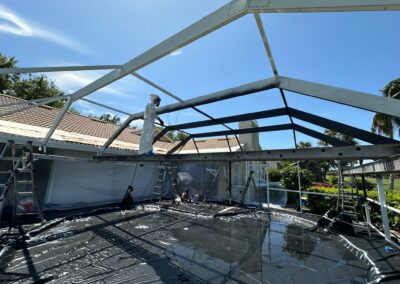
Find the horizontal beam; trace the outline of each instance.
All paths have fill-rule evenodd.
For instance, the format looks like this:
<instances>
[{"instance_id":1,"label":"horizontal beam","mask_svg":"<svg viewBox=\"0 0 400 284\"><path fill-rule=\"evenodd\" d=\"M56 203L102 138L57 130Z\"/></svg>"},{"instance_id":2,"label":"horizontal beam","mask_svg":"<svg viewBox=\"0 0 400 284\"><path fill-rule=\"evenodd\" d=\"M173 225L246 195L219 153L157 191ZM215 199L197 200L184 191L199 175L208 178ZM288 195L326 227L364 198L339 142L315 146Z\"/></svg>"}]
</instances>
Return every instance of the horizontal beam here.
<instances>
[{"instance_id":1,"label":"horizontal beam","mask_svg":"<svg viewBox=\"0 0 400 284\"><path fill-rule=\"evenodd\" d=\"M369 163L359 166L344 170L342 174L346 175L350 175L373 174L396 173L400 173L400 156L396 155L396 156L385 159L380 160Z\"/></svg>"},{"instance_id":2,"label":"horizontal beam","mask_svg":"<svg viewBox=\"0 0 400 284\"><path fill-rule=\"evenodd\" d=\"M400 154L400 143L393 145L379 145L357 146L333 147L310 148L302 149L287 149L277 150L251 151L220 153L186 154L162 155L148 156L97 156L93 158L97 160L112 161L137 162L213 162L228 162L251 161L279 161L288 160L292 161L303 160L349 160L372 159L378 159Z\"/></svg>"},{"instance_id":3,"label":"horizontal beam","mask_svg":"<svg viewBox=\"0 0 400 284\"><path fill-rule=\"evenodd\" d=\"M220 101L225 100L258 92L274 88L277 86L278 82L276 79L272 78L254 82L236 87L213 93L208 95L196 97L185 101L164 106L160 107L156 109L157 114L161 114L189 108L196 106L207 104ZM102 151L108 147L132 121L139 119L143 119L144 112L140 112L131 115L126 121L122 123L112 136L106 142L101 150Z\"/></svg>"},{"instance_id":4,"label":"horizontal beam","mask_svg":"<svg viewBox=\"0 0 400 284\"><path fill-rule=\"evenodd\" d=\"M285 77L280 77L279 88L296 93L334 102L354 107L356 108L368 110L373 112L386 114L398 117L400 117L400 100L388 98L350 90L326 85L309 82Z\"/></svg>"},{"instance_id":5,"label":"horizontal beam","mask_svg":"<svg viewBox=\"0 0 400 284\"><path fill-rule=\"evenodd\" d=\"M304 134L323 141L333 146L350 146L350 144L334 137L329 136L313 130L296 124L293 124L294 130L300 132Z\"/></svg>"},{"instance_id":6,"label":"horizontal beam","mask_svg":"<svg viewBox=\"0 0 400 284\"><path fill-rule=\"evenodd\" d=\"M203 127L216 125L224 123L229 123L250 120L259 119L273 117L286 115L286 108L280 108L271 110L256 112L219 118L215 118L214 120L206 120L169 126L161 131L154 139L155 142L159 139L169 131L172 130L179 130L193 128Z\"/></svg>"},{"instance_id":7,"label":"horizontal beam","mask_svg":"<svg viewBox=\"0 0 400 284\"><path fill-rule=\"evenodd\" d=\"M90 66L69 66L47 67L30 67L8 68L0 68L0 74L14 74L35 73L42 73L55 72L74 71L78 71L101 70L106 70L119 68L122 66L120 65L94 65Z\"/></svg>"},{"instance_id":8,"label":"horizontal beam","mask_svg":"<svg viewBox=\"0 0 400 284\"><path fill-rule=\"evenodd\" d=\"M237 134L249 134L254 133L269 132L274 131L289 130L293 129L291 124L280 124L282 125L277 125L261 127L248 128L233 130L221 131L211 132L201 133L191 134L192 139L193 138L201 138L210 137L223 136Z\"/></svg>"},{"instance_id":9,"label":"horizontal beam","mask_svg":"<svg viewBox=\"0 0 400 284\"><path fill-rule=\"evenodd\" d=\"M371 0L341 0L329 1L307 0L250 0L248 6L251 11L259 13L293 13L316 12L342 12L365 11L377 11L400 10L400 0L387 0L383 1Z\"/></svg>"},{"instance_id":10,"label":"horizontal beam","mask_svg":"<svg viewBox=\"0 0 400 284\"><path fill-rule=\"evenodd\" d=\"M288 108L289 113L294 117L301 120L329 129L339 132L372 144L392 144L399 143L399 141L386 137L382 136L360 129L341 123L318 116L292 108Z\"/></svg>"},{"instance_id":11,"label":"horizontal beam","mask_svg":"<svg viewBox=\"0 0 400 284\"><path fill-rule=\"evenodd\" d=\"M84 98L81 99L81 100L104 108L112 110L116 112L121 113L126 115L130 115L130 113L122 111L113 107L99 103L95 101Z\"/></svg>"}]
</instances>

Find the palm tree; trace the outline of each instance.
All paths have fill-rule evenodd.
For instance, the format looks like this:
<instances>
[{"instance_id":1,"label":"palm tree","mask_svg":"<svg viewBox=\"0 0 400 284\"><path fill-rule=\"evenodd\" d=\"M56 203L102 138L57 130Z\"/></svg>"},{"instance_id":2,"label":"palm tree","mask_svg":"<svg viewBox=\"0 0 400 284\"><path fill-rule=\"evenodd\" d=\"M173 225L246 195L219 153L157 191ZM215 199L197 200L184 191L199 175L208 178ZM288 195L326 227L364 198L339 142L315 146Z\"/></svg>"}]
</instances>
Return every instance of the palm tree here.
<instances>
[{"instance_id":1,"label":"palm tree","mask_svg":"<svg viewBox=\"0 0 400 284\"><path fill-rule=\"evenodd\" d=\"M393 139L396 129L400 137L400 118L391 116L386 114L377 113L373 118L371 129L372 132L387 136ZM389 82L381 91L383 96L390 98L396 99L400 99L400 78L398 78ZM394 176L392 173L390 176L390 190L394 190Z\"/></svg>"}]
</instances>

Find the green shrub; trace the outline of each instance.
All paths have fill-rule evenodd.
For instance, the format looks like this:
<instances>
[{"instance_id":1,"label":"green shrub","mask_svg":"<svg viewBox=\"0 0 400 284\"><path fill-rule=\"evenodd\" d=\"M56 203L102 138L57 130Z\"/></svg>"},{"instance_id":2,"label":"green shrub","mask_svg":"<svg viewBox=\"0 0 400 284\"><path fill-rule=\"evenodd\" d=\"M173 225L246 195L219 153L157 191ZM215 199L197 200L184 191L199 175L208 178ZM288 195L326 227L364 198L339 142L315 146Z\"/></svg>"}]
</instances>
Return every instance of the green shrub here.
<instances>
[{"instance_id":1,"label":"green shrub","mask_svg":"<svg viewBox=\"0 0 400 284\"><path fill-rule=\"evenodd\" d=\"M311 210L312 213L321 214L325 213L328 210L336 207L337 199L336 197L309 194L307 197L308 201L308 206ZM371 221L375 226L380 227L382 222L381 219L380 206L376 204L370 202L370 209ZM400 209L400 192L396 191L386 191L386 203L391 206L395 208ZM400 214L390 210L388 210L389 223L392 230L400 231ZM313 186L307 190L313 192L318 192L332 194L338 194L338 188L318 187ZM379 201L378 192L377 190L371 190L366 194L370 198Z\"/></svg>"},{"instance_id":2,"label":"green shrub","mask_svg":"<svg viewBox=\"0 0 400 284\"><path fill-rule=\"evenodd\" d=\"M330 179L330 180L333 185L337 185L338 183L338 177L336 176L332 176Z\"/></svg>"},{"instance_id":3,"label":"green shrub","mask_svg":"<svg viewBox=\"0 0 400 284\"><path fill-rule=\"evenodd\" d=\"M281 173L280 170L276 169L271 169L269 172L269 180L272 182L278 182L280 181L282 176L281 177Z\"/></svg>"},{"instance_id":4,"label":"green shrub","mask_svg":"<svg viewBox=\"0 0 400 284\"><path fill-rule=\"evenodd\" d=\"M308 196L307 194L307 202L308 206L311 210L312 213L321 214L323 214L330 209L335 208L337 203L337 198L333 196L325 196L313 194L309 194ZM308 191L313 192L325 193L332 194L338 194L338 188L318 187L314 187L309 188Z\"/></svg>"},{"instance_id":5,"label":"green shrub","mask_svg":"<svg viewBox=\"0 0 400 284\"><path fill-rule=\"evenodd\" d=\"M287 189L294 190L298 190L298 176L297 167L295 166L287 166L281 170L281 182L283 187ZM302 190L304 190L311 186L313 177L312 173L308 170L304 169L300 169L300 177ZM288 192L288 203L292 203L298 201L299 198L298 193L290 192Z\"/></svg>"}]
</instances>

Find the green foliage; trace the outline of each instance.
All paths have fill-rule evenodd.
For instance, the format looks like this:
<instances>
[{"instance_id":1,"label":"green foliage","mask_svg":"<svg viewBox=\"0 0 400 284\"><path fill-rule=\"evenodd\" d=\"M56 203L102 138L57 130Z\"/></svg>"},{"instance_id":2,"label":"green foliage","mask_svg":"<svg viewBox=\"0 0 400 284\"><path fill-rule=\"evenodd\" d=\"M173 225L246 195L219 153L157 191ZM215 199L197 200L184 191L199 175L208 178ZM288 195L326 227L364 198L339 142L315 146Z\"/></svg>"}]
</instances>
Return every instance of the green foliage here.
<instances>
[{"instance_id":1,"label":"green foliage","mask_svg":"<svg viewBox=\"0 0 400 284\"><path fill-rule=\"evenodd\" d=\"M49 80L45 75L34 76L30 75L23 77L19 75L10 75L6 74L4 75L0 75L0 93L2 93L20 98L25 100L29 100L41 98L52 97L57 97L65 94L55 85L53 81ZM8 57L0 53L0 68L15 68L17 63L16 59L13 57ZM60 108L64 105L64 101L59 101L48 104L48 105L53 107Z\"/></svg>"},{"instance_id":2,"label":"green foliage","mask_svg":"<svg viewBox=\"0 0 400 284\"><path fill-rule=\"evenodd\" d=\"M319 214L323 214L328 210L336 207L337 198L335 197L316 195L309 194L307 198L308 200L308 206L313 213ZM387 204L395 208L400 209L400 192L394 191L386 191L385 195ZM370 202L370 210L371 220L375 226L380 227L382 226L381 223L380 206L376 204ZM391 228L397 231L400 231L400 214L390 210L388 210L389 221ZM311 192L316 192L332 194L338 194L338 188L317 187L313 186L307 190ZM370 190L367 195L370 198L378 201L379 199L377 190Z\"/></svg>"},{"instance_id":3,"label":"green foliage","mask_svg":"<svg viewBox=\"0 0 400 284\"><path fill-rule=\"evenodd\" d=\"M120 117L116 115L113 115L109 113L105 113L100 116L92 115L89 116L89 117L103 121L111 123L118 125L120 125Z\"/></svg>"},{"instance_id":4,"label":"green foliage","mask_svg":"<svg viewBox=\"0 0 400 284\"><path fill-rule=\"evenodd\" d=\"M279 182L281 180L282 176L280 170L276 169L271 169L271 171L270 169L268 173L269 175L269 180L272 182Z\"/></svg>"},{"instance_id":5,"label":"green foliage","mask_svg":"<svg viewBox=\"0 0 400 284\"><path fill-rule=\"evenodd\" d=\"M393 139L394 133L397 129L399 135L400 137L400 118L391 116L386 114L378 113L373 117L371 128L372 132L387 136ZM400 99L400 78L391 81L384 87L381 94L385 97L396 99Z\"/></svg>"},{"instance_id":6,"label":"green foliage","mask_svg":"<svg viewBox=\"0 0 400 284\"><path fill-rule=\"evenodd\" d=\"M183 141L184 139L188 137L188 135L182 132L177 132L177 134L175 136L175 140L179 141Z\"/></svg>"},{"instance_id":7,"label":"green foliage","mask_svg":"<svg viewBox=\"0 0 400 284\"><path fill-rule=\"evenodd\" d=\"M338 183L338 177L336 176L332 176L330 179L330 180L333 185L337 185Z\"/></svg>"},{"instance_id":8,"label":"green foliage","mask_svg":"<svg viewBox=\"0 0 400 284\"><path fill-rule=\"evenodd\" d=\"M281 182L283 186L284 187L288 189L294 190L298 190L298 176L297 167L295 166L288 166L284 168L283 168L281 172ZM304 169L300 169L300 175L301 185L303 189L310 187L313 178L312 173L308 170Z\"/></svg>"},{"instance_id":9,"label":"green foliage","mask_svg":"<svg viewBox=\"0 0 400 284\"><path fill-rule=\"evenodd\" d=\"M4 74L0 75L0 93L5 93L12 88L13 84L17 81L19 80L20 76L17 74L11 75L7 74ZM15 68L16 66L17 61L16 61L15 57L8 57L0 53L0 68Z\"/></svg>"},{"instance_id":10,"label":"green foliage","mask_svg":"<svg viewBox=\"0 0 400 284\"><path fill-rule=\"evenodd\" d=\"M13 92L10 94L22 99L27 100L31 100L46 97L53 97L62 96L63 92L55 85L53 81L49 80L45 75L40 75L36 77L29 75L28 78L15 82L13 86ZM60 108L65 104L61 101L56 101L47 105Z\"/></svg>"},{"instance_id":11,"label":"green foliage","mask_svg":"<svg viewBox=\"0 0 400 284\"><path fill-rule=\"evenodd\" d=\"M287 189L296 190L298 190L298 176L297 167L292 165L288 166L287 166L281 170L281 182L283 187ZM308 188L312 183L313 177L312 173L308 170L304 169L300 169L300 179L302 190L304 190ZM293 202L298 199L297 194L298 193L290 192L288 194L288 201L289 203Z\"/></svg>"},{"instance_id":12,"label":"green foliage","mask_svg":"<svg viewBox=\"0 0 400 284\"><path fill-rule=\"evenodd\" d=\"M185 139L185 138L189 136L188 135L182 132L178 131L170 131L165 134L173 140L176 141L181 141Z\"/></svg>"},{"instance_id":13,"label":"green foliage","mask_svg":"<svg viewBox=\"0 0 400 284\"><path fill-rule=\"evenodd\" d=\"M325 196L312 194L308 194L310 195L307 195L307 204L313 213L319 214L323 214L328 210L336 207L337 200L336 197ZM309 187L308 191L313 192L319 192L331 194L338 194L338 189L336 188L318 187L314 187L314 186L310 188Z\"/></svg>"}]
</instances>

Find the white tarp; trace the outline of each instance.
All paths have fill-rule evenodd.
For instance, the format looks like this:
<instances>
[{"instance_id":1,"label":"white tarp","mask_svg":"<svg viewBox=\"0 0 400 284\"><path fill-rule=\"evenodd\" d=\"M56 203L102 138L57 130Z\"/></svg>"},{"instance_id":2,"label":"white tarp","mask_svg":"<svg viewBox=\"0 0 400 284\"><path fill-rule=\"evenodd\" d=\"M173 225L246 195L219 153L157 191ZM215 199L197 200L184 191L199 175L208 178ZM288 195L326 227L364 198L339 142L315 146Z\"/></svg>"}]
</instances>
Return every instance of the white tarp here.
<instances>
[{"instance_id":1,"label":"white tarp","mask_svg":"<svg viewBox=\"0 0 400 284\"><path fill-rule=\"evenodd\" d=\"M78 207L88 204L92 205L119 202L122 198L131 182L136 168L136 172L133 184L134 189L133 194L134 200L142 200L151 197L153 189L159 170L156 166L149 164L145 164L142 166L134 164L130 166L111 164L92 163L81 161L53 161L44 203L44 207Z\"/></svg>"}]
</instances>

